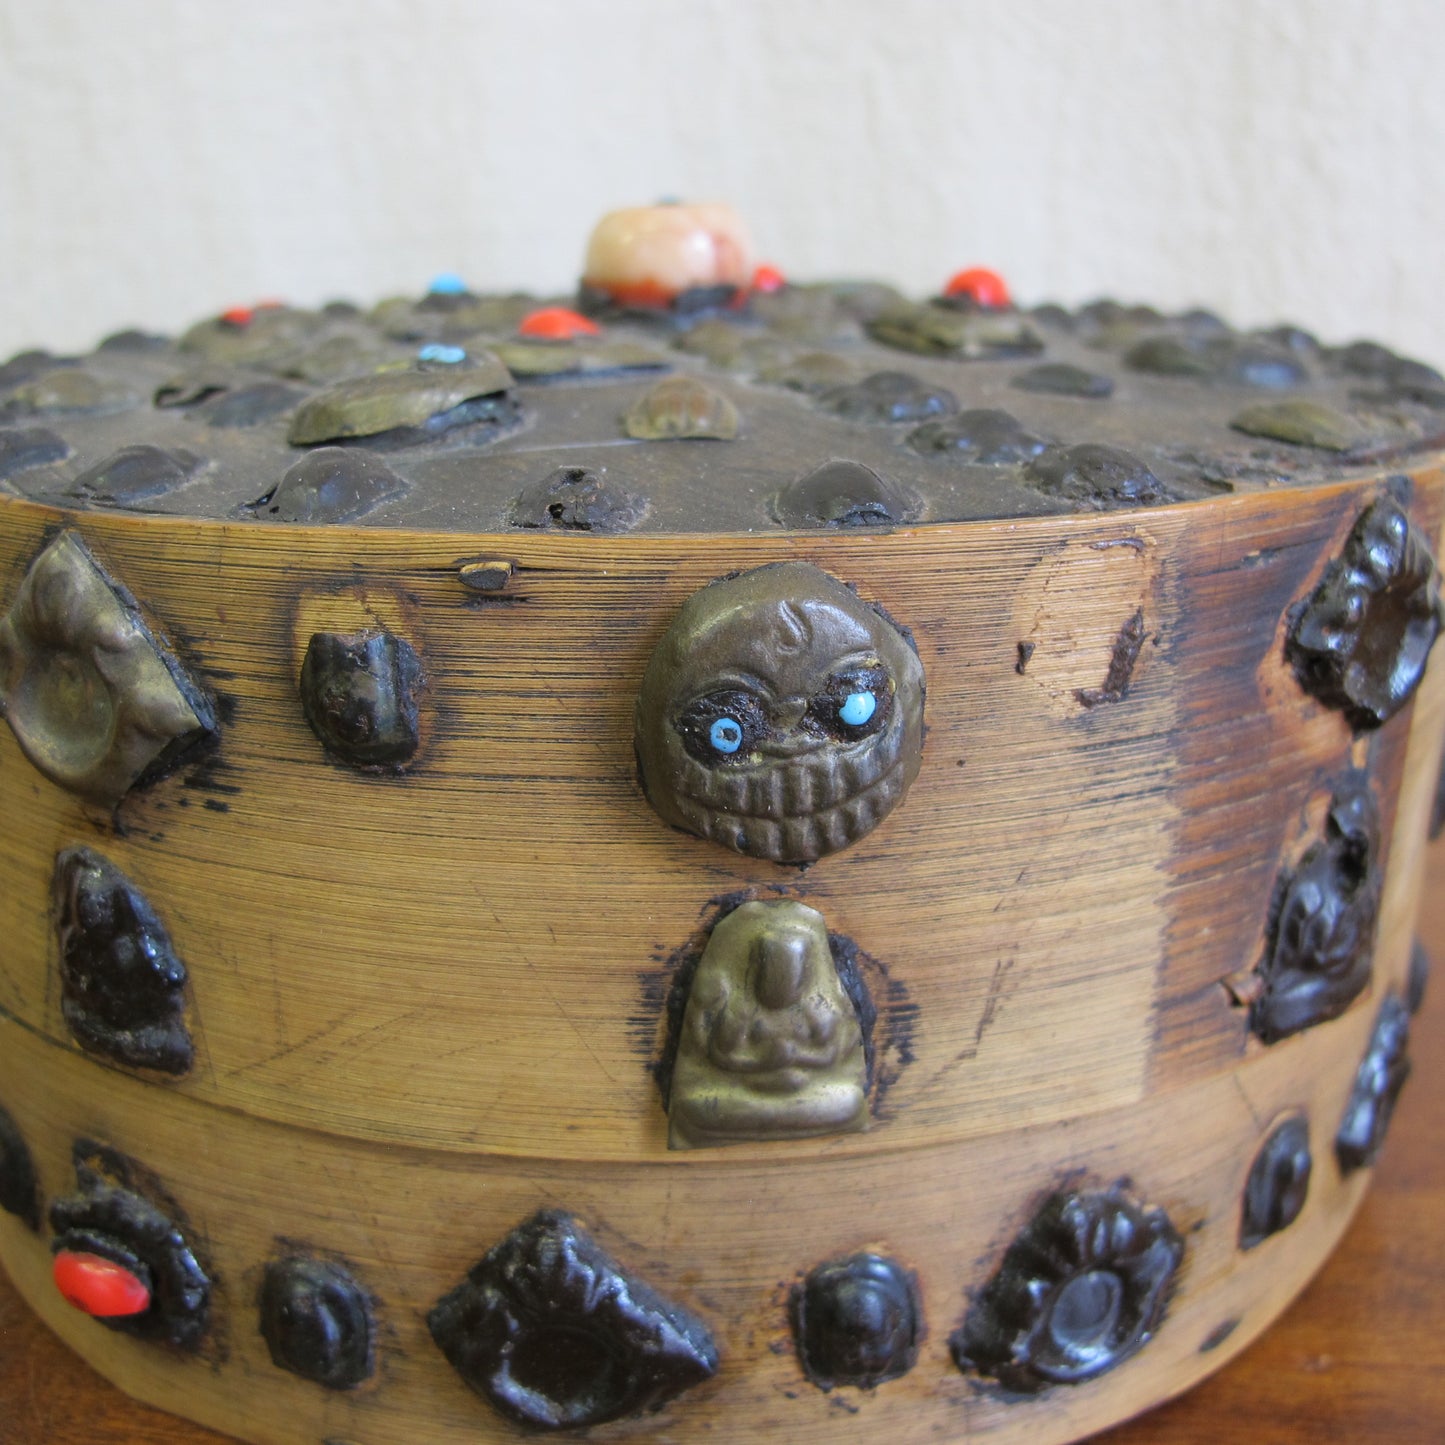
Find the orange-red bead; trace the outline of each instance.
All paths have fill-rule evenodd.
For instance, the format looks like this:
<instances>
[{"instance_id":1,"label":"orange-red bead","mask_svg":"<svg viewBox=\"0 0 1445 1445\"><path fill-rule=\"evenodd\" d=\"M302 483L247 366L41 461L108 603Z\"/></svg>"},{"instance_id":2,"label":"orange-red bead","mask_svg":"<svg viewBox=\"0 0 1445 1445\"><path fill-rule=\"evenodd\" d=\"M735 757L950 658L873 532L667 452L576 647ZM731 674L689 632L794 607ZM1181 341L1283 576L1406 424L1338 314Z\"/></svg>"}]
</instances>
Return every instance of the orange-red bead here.
<instances>
[{"instance_id":1,"label":"orange-red bead","mask_svg":"<svg viewBox=\"0 0 1445 1445\"><path fill-rule=\"evenodd\" d=\"M53 1260L53 1277L60 1294L74 1307L96 1318L117 1318L140 1315L151 1307L150 1287L130 1270L113 1261L86 1252L60 1251Z\"/></svg>"},{"instance_id":2,"label":"orange-red bead","mask_svg":"<svg viewBox=\"0 0 1445 1445\"><path fill-rule=\"evenodd\" d=\"M254 313L252 308L244 306L234 306L221 313L219 319L226 324L237 327L246 327L252 322Z\"/></svg>"},{"instance_id":3,"label":"orange-red bead","mask_svg":"<svg viewBox=\"0 0 1445 1445\"><path fill-rule=\"evenodd\" d=\"M767 264L761 264L754 270L751 286L753 291L769 294L780 290L787 284L786 277L778 268Z\"/></svg>"},{"instance_id":4,"label":"orange-red bead","mask_svg":"<svg viewBox=\"0 0 1445 1445\"><path fill-rule=\"evenodd\" d=\"M519 334L526 337L545 339L566 339L600 334L600 328L595 322L575 311L564 307L549 307L533 311L523 318L518 327Z\"/></svg>"},{"instance_id":5,"label":"orange-red bead","mask_svg":"<svg viewBox=\"0 0 1445 1445\"><path fill-rule=\"evenodd\" d=\"M950 279L945 288L945 294L950 297L969 296L978 306L989 309L1000 309L1009 307L1012 303L1008 286L999 274L987 268L973 267L958 272Z\"/></svg>"}]
</instances>

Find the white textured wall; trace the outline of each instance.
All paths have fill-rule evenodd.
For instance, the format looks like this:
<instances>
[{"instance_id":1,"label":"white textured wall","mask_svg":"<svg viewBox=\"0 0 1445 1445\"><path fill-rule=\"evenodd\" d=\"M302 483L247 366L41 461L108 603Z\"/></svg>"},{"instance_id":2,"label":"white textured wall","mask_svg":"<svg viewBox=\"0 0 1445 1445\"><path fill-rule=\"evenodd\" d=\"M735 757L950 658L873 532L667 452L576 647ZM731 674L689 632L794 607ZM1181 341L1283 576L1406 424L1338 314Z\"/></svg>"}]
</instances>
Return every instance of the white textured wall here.
<instances>
[{"instance_id":1,"label":"white textured wall","mask_svg":"<svg viewBox=\"0 0 1445 1445\"><path fill-rule=\"evenodd\" d=\"M124 323L172 327L228 304L279 294L302 303L420 288L436 270L459 269L477 286L560 288L572 283L591 221L607 207L670 195L731 199L749 219L764 253L794 275L875 274L924 291L967 262L996 265L1024 300L1115 294L1171 306L1203 302L1246 324L1290 317L1337 341L1364 333L1445 361L1445 4L1436 0L612 0L0 0L0 357L23 345L84 346Z\"/></svg>"}]
</instances>

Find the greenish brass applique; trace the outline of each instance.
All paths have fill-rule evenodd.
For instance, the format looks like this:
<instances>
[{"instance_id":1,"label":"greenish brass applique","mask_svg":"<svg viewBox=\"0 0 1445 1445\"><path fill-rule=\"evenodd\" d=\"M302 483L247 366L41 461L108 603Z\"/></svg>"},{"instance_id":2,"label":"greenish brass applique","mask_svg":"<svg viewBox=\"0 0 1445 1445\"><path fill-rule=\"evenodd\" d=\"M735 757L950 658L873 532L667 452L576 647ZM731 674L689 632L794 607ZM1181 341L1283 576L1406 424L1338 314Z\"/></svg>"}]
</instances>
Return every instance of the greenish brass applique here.
<instances>
[{"instance_id":1,"label":"greenish brass applique","mask_svg":"<svg viewBox=\"0 0 1445 1445\"><path fill-rule=\"evenodd\" d=\"M824 919L817 911L793 900L743 903L717 924L699 963L686 1006L669 1093L669 1148L677 1149L861 1131L868 1126L868 1066L863 1024L835 965Z\"/></svg>"},{"instance_id":2,"label":"greenish brass applique","mask_svg":"<svg viewBox=\"0 0 1445 1445\"><path fill-rule=\"evenodd\" d=\"M34 560L0 629L0 705L25 755L49 780L93 802L114 806L147 771L155 773L216 728L212 712L202 693L151 632L128 593L110 579L75 532L63 532Z\"/></svg>"},{"instance_id":3,"label":"greenish brass applique","mask_svg":"<svg viewBox=\"0 0 1445 1445\"><path fill-rule=\"evenodd\" d=\"M646 795L663 820L738 852L779 862L810 862L858 841L900 803L920 768L923 732L924 674L917 652L899 628L840 581L806 562L777 563L713 583L689 597L653 653L642 684L636 714L637 749Z\"/></svg>"},{"instance_id":4,"label":"greenish brass applique","mask_svg":"<svg viewBox=\"0 0 1445 1445\"><path fill-rule=\"evenodd\" d=\"M737 409L727 397L692 377L678 376L659 381L643 395L624 417L626 435L639 440L695 439L733 440L739 435L740 421Z\"/></svg>"}]
</instances>

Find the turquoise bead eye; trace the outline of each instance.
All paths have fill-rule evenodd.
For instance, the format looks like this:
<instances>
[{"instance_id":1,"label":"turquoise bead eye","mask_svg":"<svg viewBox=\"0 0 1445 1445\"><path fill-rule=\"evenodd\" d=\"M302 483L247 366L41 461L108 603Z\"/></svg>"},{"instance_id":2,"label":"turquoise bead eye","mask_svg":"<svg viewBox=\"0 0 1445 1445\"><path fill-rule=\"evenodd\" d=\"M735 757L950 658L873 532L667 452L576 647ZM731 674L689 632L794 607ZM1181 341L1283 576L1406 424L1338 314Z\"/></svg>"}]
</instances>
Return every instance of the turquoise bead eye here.
<instances>
[{"instance_id":1,"label":"turquoise bead eye","mask_svg":"<svg viewBox=\"0 0 1445 1445\"><path fill-rule=\"evenodd\" d=\"M877 700L874 694L868 691L861 691L849 694L838 710L839 719L848 726L857 727L864 725L872 718L877 708Z\"/></svg>"},{"instance_id":2,"label":"turquoise bead eye","mask_svg":"<svg viewBox=\"0 0 1445 1445\"><path fill-rule=\"evenodd\" d=\"M741 723L731 717L721 717L712 722L709 731L709 741L715 750L724 754L732 754L738 751L742 743L743 731Z\"/></svg>"},{"instance_id":3,"label":"turquoise bead eye","mask_svg":"<svg viewBox=\"0 0 1445 1445\"><path fill-rule=\"evenodd\" d=\"M431 343L420 348L417 355L419 361L452 365L459 364L467 360L467 353L464 348L438 343Z\"/></svg>"}]
</instances>

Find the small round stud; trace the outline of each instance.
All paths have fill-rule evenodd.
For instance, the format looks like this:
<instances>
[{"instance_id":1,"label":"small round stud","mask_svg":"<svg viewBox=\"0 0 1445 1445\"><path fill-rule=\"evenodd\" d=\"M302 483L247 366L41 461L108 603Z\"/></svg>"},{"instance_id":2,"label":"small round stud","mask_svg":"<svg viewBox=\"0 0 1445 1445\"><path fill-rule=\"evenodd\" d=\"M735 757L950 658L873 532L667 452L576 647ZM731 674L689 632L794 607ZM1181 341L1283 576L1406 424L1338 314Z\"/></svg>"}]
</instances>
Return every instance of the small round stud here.
<instances>
[{"instance_id":1,"label":"small round stud","mask_svg":"<svg viewBox=\"0 0 1445 1445\"><path fill-rule=\"evenodd\" d=\"M1009 289L1003 277L993 270L981 267L973 267L959 271L952 276L945 287L945 295L951 298L967 297L980 307L986 309L1005 309L1013 305Z\"/></svg>"},{"instance_id":2,"label":"small round stud","mask_svg":"<svg viewBox=\"0 0 1445 1445\"><path fill-rule=\"evenodd\" d=\"M602 329L592 320L569 308L556 306L538 309L527 314L518 325L518 334L528 338L548 340L561 340L600 335Z\"/></svg>"}]
</instances>

